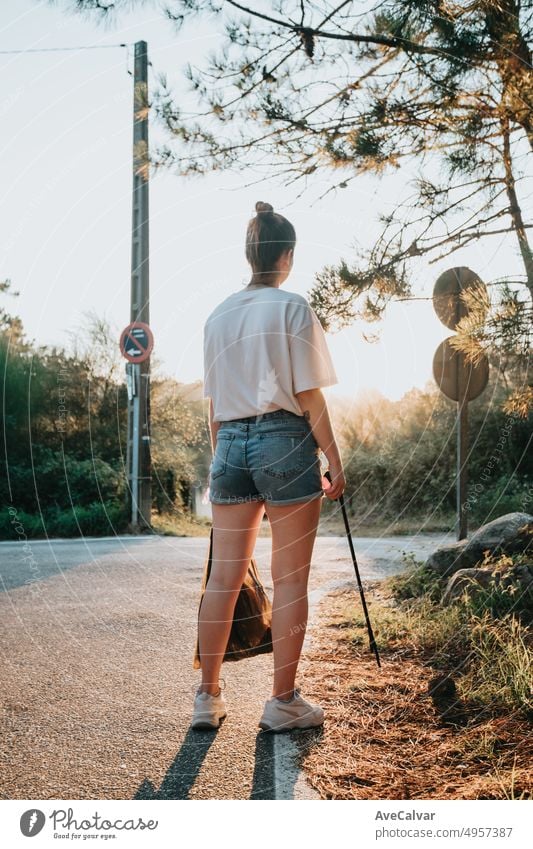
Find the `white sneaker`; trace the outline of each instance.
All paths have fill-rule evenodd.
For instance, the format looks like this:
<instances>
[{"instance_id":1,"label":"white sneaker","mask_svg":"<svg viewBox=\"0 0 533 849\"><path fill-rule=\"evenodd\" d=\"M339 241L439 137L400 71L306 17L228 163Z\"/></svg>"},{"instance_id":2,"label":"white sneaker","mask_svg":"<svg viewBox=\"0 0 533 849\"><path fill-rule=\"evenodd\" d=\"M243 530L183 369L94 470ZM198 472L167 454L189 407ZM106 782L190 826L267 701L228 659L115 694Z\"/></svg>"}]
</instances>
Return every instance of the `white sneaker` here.
<instances>
[{"instance_id":1,"label":"white sneaker","mask_svg":"<svg viewBox=\"0 0 533 849\"><path fill-rule=\"evenodd\" d=\"M320 706L309 703L302 698L298 689L295 689L292 701L285 702L275 697L266 701L262 717L259 723L259 727L265 730L278 732L297 728L302 729L316 727L322 725L324 720L324 711Z\"/></svg>"},{"instance_id":2,"label":"white sneaker","mask_svg":"<svg viewBox=\"0 0 533 849\"><path fill-rule=\"evenodd\" d=\"M197 692L195 697L193 717L191 723L191 728L219 728L220 720L227 716L226 705L221 689L216 697L206 692Z\"/></svg>"}]
</instances>

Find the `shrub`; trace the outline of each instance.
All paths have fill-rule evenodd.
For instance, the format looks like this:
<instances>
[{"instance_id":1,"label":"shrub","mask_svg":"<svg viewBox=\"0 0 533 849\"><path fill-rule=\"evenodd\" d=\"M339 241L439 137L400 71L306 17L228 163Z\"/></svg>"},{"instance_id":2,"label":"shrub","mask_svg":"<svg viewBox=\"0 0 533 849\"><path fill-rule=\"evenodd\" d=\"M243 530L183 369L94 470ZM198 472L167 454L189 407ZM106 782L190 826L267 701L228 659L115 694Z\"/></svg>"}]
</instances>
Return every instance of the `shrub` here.
<instances>
[{"instance_id":1,"label":"shrub","mask_svg":"<svg viewBox=\"0 0 533 849\"><path fill-rule=\"evenodd\" d=\"M408 566L403 572L386 579L386 583L397 600L402 600L426 596L432 601L438 601L441 597L445 584L445 580L441 578L432 570L426 568L423 561L416 560L412 553L404 554L403 559Z\"/></svg>"},{"instance_id":2,"label":"shrub","mask_svg":"<svg viewBox=\"0 0 533 849\"><path fill-rule=\"evenodd\" d=\"M476 496L474 492L469 495L470 515L474 525L480 525L491 521L499 516L516 511L524 511L524 505L530 502L532 482L526 478L520 479L510 476L504 476L492 481L487 482L486 487Z\"/></svg>"},{"instance_id":3,"label":"shrub","mask_svg":"<svg viewBox=\"0 0 533 849\"><path fill-rule=\"evenodd\" d=\"M532 652L527 643L527 632L514 616L506 616L496 623L492 620L488 611L484 611L482 616L473 616L470 625L470 642L472 653L468 670L460 682L460 689L463 696L470 699L475 699L494 706L513 709L517 708L529 717L533 716L533 697L531 683L533 676Z\"/></svg>"},{"instance_id":4,"label":"shrub","mask_svg":"<svg viewBox=\"0 0 533 849\"><path fill-rule=\"evenodd\" d=\"M0 538L7 540L21 540L35 538L43 537L43 526L40 515L29 514L23 510L17 510L13 513L7 508L3 508L0 512Z\"/></svg>"},{"instance_id":5,"label":"shrub","mask_svg":"<svg viewBox=\"0 0 533 849\"><path fill-rule=\"evenodd\" d=\"M54 537L100 536L124 532L128 522L128 513L124 504L114 501L94 502L86 506L82 505L66 510L55 507L44 509L42 516L29 514L17 510L16 520L7 508L0 512L0 535L5 539L14 539Z\"/></svg>"}]
</instances>

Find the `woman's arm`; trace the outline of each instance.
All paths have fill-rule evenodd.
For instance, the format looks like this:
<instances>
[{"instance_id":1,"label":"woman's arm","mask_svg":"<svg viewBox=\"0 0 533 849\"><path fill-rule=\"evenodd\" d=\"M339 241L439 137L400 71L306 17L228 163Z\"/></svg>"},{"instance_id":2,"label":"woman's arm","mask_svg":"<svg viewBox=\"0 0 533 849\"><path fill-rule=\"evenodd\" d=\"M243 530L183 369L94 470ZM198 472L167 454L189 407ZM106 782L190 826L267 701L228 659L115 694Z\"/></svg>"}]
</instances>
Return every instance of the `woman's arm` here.
<instances>
[{"instance_id":1,"label":"woman's arm","mask_svg":"<svg viewBox=\"0 0 533 849\"><path fill-rule=\"evenodd\" d=\"M310 424L313 434L320 448L327 458L332 482L330 487L324 491L328 498L335 500L343 493L346 484L339 449L333 432L326 400L320 387L295 393L304 416Z\"/></svg>"},{"instance_id":2,"label":"woman's arm","mask_svg":"<svg viewBox=\"0 0 533 849\"><path fill-rule=\"evenodd\" d=\"M213 421L214 411L212 397L209 400L209 419L210 433L212 453L214 454L216 446L217 434L220 427L220 421Z\"/></svg>"}]
</instances>

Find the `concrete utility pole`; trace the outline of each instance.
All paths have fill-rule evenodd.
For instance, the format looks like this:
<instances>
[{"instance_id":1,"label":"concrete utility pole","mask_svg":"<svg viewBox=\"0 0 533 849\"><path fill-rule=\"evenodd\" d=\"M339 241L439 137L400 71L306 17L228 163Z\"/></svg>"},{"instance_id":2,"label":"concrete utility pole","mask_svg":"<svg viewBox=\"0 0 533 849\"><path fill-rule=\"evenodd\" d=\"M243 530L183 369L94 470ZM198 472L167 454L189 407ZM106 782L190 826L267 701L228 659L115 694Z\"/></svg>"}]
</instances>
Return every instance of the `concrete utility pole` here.
<instances>
[{"instance_id":1,"label":"concrete utility pole","mask_svg":"<svg viewBox=\"0 0 533 849\"><path fill-rule=\"evenodd\" d=\"M131 322L142 322L149 325L149 202L148 137L148 65L147 42L141 41L135 43L134 66L133 175L131 287ZM128 426L127 467L132 529L142 530L151 529L151 471L150 438L150 358L143 362L126 364L128 391Z\"/></svg>"}]
</instances>

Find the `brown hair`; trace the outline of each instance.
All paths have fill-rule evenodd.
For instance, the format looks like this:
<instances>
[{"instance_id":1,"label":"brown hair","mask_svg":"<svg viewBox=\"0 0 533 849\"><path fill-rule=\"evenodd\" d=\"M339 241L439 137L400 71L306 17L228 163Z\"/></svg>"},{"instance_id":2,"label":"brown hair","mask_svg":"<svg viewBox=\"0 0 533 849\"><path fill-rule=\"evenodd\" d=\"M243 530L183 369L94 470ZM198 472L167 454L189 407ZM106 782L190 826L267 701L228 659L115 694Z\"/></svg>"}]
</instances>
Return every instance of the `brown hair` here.
<instances>
[{"instance_id":1,"label":"brown hair","mask_svg":"<svg viewBox=\"0 0 533 849\"><path fill-rule=\"evenodd\" d=\"M296 235L294 227L283 215L274 212L273 207L268 203L258 201L255 205L256 215L249 221L247 230L245 251L247 259L251 266L254 273L260 274L263 282L268 283L269 274L274 271L275 264L283 252L295 246L296 240Z\"/></svg>"}]
</instances>

